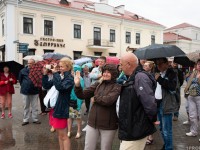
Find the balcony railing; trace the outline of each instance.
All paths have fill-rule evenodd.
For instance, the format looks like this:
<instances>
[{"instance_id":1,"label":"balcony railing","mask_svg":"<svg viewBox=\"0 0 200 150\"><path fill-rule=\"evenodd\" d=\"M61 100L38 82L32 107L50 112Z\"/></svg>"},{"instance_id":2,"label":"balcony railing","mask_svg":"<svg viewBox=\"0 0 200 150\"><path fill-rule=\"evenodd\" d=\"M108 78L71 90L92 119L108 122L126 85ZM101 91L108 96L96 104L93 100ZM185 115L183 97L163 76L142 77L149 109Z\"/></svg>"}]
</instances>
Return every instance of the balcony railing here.
<instances>
[{"instance_id":1,"label":"balcony railing","mask_svg":"<svg viewBox=\"0 0 200 150\"><path fill-rule=\"evenodd\" d=\"M99 40L93 39L89 39L88 42L88 47L93 47L93 46L97 47L95 46L102 47L113 47L113 43L108 40L103 39Z\"/></svg>"}]
</instances>

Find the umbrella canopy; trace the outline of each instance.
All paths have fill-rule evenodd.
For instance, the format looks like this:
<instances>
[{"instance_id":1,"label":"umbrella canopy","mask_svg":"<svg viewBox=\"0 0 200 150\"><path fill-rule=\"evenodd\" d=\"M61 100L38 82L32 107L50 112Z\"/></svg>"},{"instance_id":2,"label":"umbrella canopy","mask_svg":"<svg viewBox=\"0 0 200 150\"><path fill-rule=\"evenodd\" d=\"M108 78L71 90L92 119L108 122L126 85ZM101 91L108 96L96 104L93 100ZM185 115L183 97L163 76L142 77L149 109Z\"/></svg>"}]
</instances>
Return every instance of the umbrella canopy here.
<instances>
[{"instance_id":1,"label":"umbrella canopy","mask_svg":"<svg viewBox=\"0 0 200 150\"><path fill-rule=\"evenodd\" d=\"M190 60L196 62L199 58L200 60L200 50L193 52L187 54L187 56Z\"/></svg>"},{"instance_id":2,"label":"umbrella canopy","mask_svg":"<svg viewBox=\"0 0 200 150\"><path fill-rule=\"evenodd\" d=\"M58 63L59 61L60 60L56 60L49 58L51 59L46 59L42 61L40 61L34 64L30 69L29 77L33 83L36 87L42 87L42 78L43 74L42 70L45 65L50 64Z\"/></svg>"},{"instance_id":3,"label":"umbrella canopy","mask_svg":"<svg viewBox=\"0 0 200 150\"><path fill-rule=\"evenodd\" d=\"M195 63L196 62L191 61L187 56L183 55L184 56L175 56L174 58L174 62L183 66L184 67L193 67Z\"/></svg>"},{"instance_id":4,"label":"umbrella canopy","mask_svg":"<svg viewBox=\"0 0 200 150\"><path fill-rule=\"evenodd\" d=\"M134 52L135 55L140 59L149 59L165 57L169 57L174 56L183 55L185 54L181 49L174 45L168 45L158 44L154 44L143 48L140 48L135 51Z\"/></svg>"},{"instance_id":5,"label":"umbrella canopy","mask_svg":"<svg viewBox=\"0 0 200 150\"><path fill-rule=\"evenodd\" d=\"M23 60L25 60L34 59L36 62L44 60L43 59L43 57L39 55L28 55L24 57Z\"/></svg>"},{"instance_id":6,"label":"umbrella canopy","mask_svg":"<svg viewBox=\"0 0 200 150\"><path fill-rule=\"evenodd\" d=\"M81 58L74 60L74 62L76 65L80 65L80 66L84 64L85 63L92 62L92 59L88 57L85 57Z\"/></svg>"},{"instance_id":7,"label":"umbrella canopy","mask_svg":"<svg viewBox=\"0 0 200 150\"><path fill-rule=\"evenodd\" d=\"M82 70L81 66L77 65L73 65L73 68L74 72L79 71L81 72Z\"/></svg>"},{"instance_id":8,"label":"umbrella canopy","mask_svg":"<svg viewBox=\"0 0 200 150\"><path fill-rule=\"evenodd\" d=\"M25 67L21 64L15 61L7 61L5 62L0 62L0 72L3 72L3 68L6 66L10 67L9 68L9 72L14 74L17 80L18 78L18 77L20 70L24 68Z\"/></svg>"},{"instance_id":9,"label":"umbrella canopy","mask_svg":"<svg viewBox=\"0 0 200 150\"><path fill-rule=\"evenodd\" d=\"M83 69L86 65L88 68L92 68L92 66L93 66L91 62L85 64L83 64L82 67Z\"/></svg>"},{"instance_id":10,"label":"umbrella canopy","mask_svg":"<svg viewBox=\"0 0 200 150\"><path fill-rule=\"evenodd\" d=\"M64 54L56 53L45 53L43 56L44 59L49 59L50 58L55 60L59 60L63 58L64 57L68 57L66 58L73 59L69 56Z\"/></svg>"},{"instance_id":11,"label":"umbrella canopy","mask_svg":"<svg viewBox=\"0 0 200 150\"><path fill-rule=\"evenodd\" d=\"M107 56L106 59L106 64L113 64L118 65L120 61L119 58L112 56ZM99 62L99 58L95 60L95 65L99 65L98 62L99 64L98 60Z\"/></svg>"}]
</instances>

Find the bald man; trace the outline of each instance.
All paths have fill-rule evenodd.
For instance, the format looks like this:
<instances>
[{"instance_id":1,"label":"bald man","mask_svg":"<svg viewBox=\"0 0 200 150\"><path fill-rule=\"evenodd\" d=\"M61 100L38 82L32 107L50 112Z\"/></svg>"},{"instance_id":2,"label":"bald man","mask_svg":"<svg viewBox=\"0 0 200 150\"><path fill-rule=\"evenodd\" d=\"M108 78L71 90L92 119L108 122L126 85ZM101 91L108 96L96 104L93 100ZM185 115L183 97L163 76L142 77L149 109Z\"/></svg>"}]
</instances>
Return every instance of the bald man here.
<instances>
[{"instance_id":1,"label":"bald man","mask_svg":"<svg viewBox=\"0 0 200 150\"><path fill-rule=\"evenodd\" d=\"M23 120L22 126L27 125L29 124L30 110L30 104L32 108L31 110L32 110L31 116L32 114L32 119L34 124L39 124L42 122L38 121L38 97L39 89L36 87L35 87L33 83L29 77L29 70L31 67L35 62L35 60L34 59L30 59L29 61L28 59L28 66L27 66L20 71L19 76L19 80L21 87L20 93L22 94L24 107Z\"/></svg>"},{"instance_id":2,"label":"bald man","mask_svg":"<svg viewBox=\"0 0 200 150\"><path fill-rule=\"evenodd\" d=\"M120 150L144 150L146 142L147 136L152 134L157 131L153 123L153 117L156 113L157 108L155 100L154 93L153 88L152 90L153 83L149 76L145 73L141 69L138 65L138 60L136 56L132 53L127 53L120 59L120 63L122 70L129 79L122 85L122 90L120 95L119 116L119 138L121 141Z\"/></svg>"}]
</instances>

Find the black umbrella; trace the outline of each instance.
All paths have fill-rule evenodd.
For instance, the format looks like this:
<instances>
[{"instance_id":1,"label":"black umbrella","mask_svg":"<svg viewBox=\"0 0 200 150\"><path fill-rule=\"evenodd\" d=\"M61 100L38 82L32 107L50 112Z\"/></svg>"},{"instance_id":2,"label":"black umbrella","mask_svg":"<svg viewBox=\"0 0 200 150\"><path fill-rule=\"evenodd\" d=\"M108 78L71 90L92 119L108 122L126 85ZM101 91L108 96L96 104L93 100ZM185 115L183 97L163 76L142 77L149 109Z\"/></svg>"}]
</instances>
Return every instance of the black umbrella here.
<instances>
[{"instance_id":1,"label":"black umbrella","mask_svg":"<svg viewBox=\"0 0 200 150\"><path fill-rule=\"evenodd\" d=\"M168 45L158 44L154 44L143 48L140 48L135 51L134 52L135 55L140 59L149 59L165 57L169 57L174 56L183 55L185 54L181 49L174 45Z\"/></svg>"},{"instance_id":2,"label":"black umbrella","mask_svg":"<svg viewBox=\"0 0 200 150\"><path fill-rule=\"evenodd\" d=\"M183 55L182 56L178 56L174 57L174 62L183 66L184 67L194 67L195 62L191 61L187 56Z\"/></svg>"},{"instance_id":3,"label":"black umbrella","mask_svg":"<svg viewBox=\"0 0 200 150\"><path fill-rule=\"evenodd\" d=\"M15 61L7 61L5 62L0 62L0 72L3 72L3 68L6 66L10 67L9 68L9 72L14 74L17 80L18 78L18 77L20 70L24 68L25 67L21 64Z\"/></svg>"},{"instance_id":4,"label":"black umbrella","mask_svg":"<svg viewBox=\"0 0 200 150\"><path fill-rule=\"evenodd\" d=\"M44 59L48 59L53 58L51 59L59 60L63 58L63 57L67 57L67 58L71 59L71 57L67 55L58 53L45 53L43 56Z\"/></svg>"}]
</instances>

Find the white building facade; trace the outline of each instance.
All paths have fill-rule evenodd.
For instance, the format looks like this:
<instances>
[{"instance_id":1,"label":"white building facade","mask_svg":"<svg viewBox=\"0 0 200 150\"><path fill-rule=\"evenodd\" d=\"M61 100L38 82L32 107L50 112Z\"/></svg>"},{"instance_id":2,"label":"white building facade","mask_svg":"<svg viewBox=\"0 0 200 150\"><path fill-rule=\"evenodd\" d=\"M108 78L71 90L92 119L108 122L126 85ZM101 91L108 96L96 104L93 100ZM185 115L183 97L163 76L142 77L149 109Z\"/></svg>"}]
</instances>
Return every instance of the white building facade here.
<instances>
[{"instance_id":1,"label":"white building facade","mask_svg":"<svg viewBox=\"0 0 200 150\"><path fill-rule=\"evenodd\" d=\"M163 34L164 26L133 13L126 11L123 6L114 7L109 5L107 0L102 0L98 3L91 2L83 0L72 0L67 2L63 0L59 1L45 0L2 0L0 3L0 60L5 61L14 60L20 63L23 63L23 57L27 55L42 55L47 52L56 52L66 54L75 59L82 55L107 56L115 56L119 57L124 53L126 53L127 46L134 48L138 48L153 44L154 43L163 43ZM28 51L24 53L18 53L18 43L23 43L28 44Z\"/></svg>"},{"instance_id":2,"label":"white building facade","mask_svg":"<svg viewBox=\"0 0 200 150\"><path fill-rule=\"evenodd\" d=\"M175 45L182 49L185 53L189 53L193 52L198 51L200 50L200 27L197 27L187 23L183 23L165 30L164 33L164 43L166 44Z\"/></svg>"}]
</instances>

